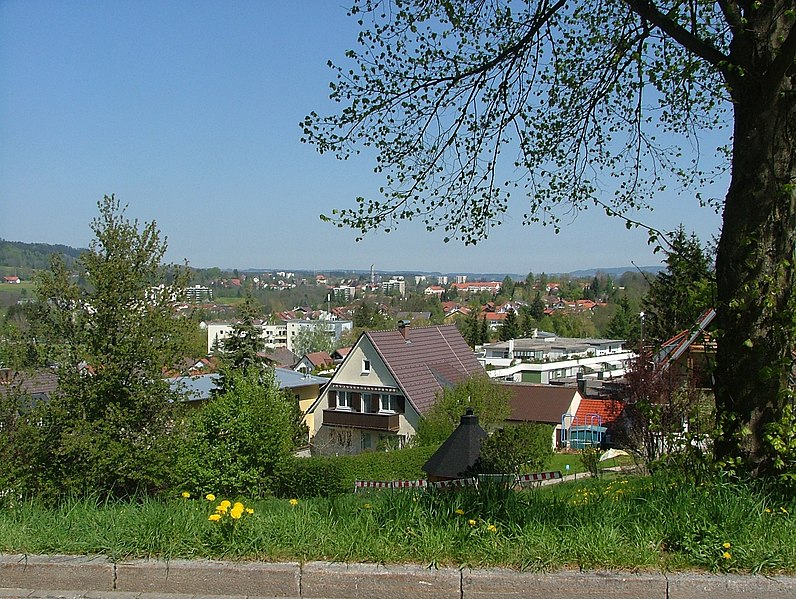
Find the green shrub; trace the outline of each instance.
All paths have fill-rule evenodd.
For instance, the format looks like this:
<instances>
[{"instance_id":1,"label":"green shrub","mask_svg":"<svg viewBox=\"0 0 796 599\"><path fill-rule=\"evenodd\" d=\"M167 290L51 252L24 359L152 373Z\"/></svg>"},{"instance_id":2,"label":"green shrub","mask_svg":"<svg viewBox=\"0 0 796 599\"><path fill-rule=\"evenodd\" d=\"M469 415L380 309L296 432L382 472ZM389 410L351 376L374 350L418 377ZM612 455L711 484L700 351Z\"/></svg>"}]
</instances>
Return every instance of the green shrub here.
<instances>
[{"instance_id":1,"label":"green shrub","mask_svg":"<svg viewBox=\"0 0 796 599\"><path fill-rule=\"evenodd\" d=\"M345 477L340 458L322 457L316 457L302 458L292 457L280 464L277 473L275 493L279 497L292 498L328 497L346 493L351 491L352 485L345 484Z\"/></svg>"},{"instance_id":2,"label":"green shrub","mask_svg":"<svg viewBox=\"0 0 796 599\"><path fill-rule=\"evenodd\" d=\"M275 491L275 476L282 462L288 459L294 447L294 401L280 390L271 371L231 371L226 378L226 391L212 399L188 417L181 435L182 441L176 467L176 488L203 494L210 492L230 496L262 497Z\"/></svg>"},{"instance_id":3,"label":"green shrub","mask_svg":"<svg viewBox=\"0 0 796 599\"><path fill-rule=\"evenodd\" d=\"M479 463L476 468L480 473L491 473L518 474L523 470L534 472L542 470L552 458L553 452L551 439L553 431L550 425L525 423L517 426L509 426L497 431L485 439L482 444Z\"/></svg>"}]
</instances>

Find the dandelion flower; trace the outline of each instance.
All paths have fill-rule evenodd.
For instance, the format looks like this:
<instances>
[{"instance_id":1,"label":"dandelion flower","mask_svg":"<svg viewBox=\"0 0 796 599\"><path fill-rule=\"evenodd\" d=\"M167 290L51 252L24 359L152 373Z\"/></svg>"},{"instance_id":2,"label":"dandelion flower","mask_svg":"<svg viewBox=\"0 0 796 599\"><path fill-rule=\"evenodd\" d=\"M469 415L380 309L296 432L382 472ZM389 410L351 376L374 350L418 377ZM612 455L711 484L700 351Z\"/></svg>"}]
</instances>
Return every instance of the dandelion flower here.
<instances>
[{"instance_id":1,"label":"dandelion flower","mask_svg":"<svg viewBox=\"0 0 796 599\"><path fill-rule=\"evenodd\" d=\"M208 493L205 497L206 500L209 501L215 501L216 498L214 494L210 493Z\"/></svg>"},{"instance_id":2,"label":"dandelion flower","mask_svg":"<svg viewBox=\"0 0 796 599\"><path fill-rule=\"evenodd\" d=\"M729 549L731 546L732 545L728 542L726 542L721 546L725 549Z\"/></svg>"},{"instance_id":3,"label":"dandelion flower","mask_svg":"<svg viewBox=\"0 0 796 599\"><path fill-rule=\"evenodd\" d=\"M469 518L468 523L471 526L475 526L477 523L478 522L474 519L470 519Z\"/></svg>"},{"instance_id":4,"label":"dandelion flower","mask_svg":"<svg viewBox=\"0 0 796 599\"><path fill-rule=\"evenodd\" d=\"M218 521L221 519L221 515L218 513L214 513L210 515L209 514L208 520L211 521Z\"/></svg>"},{"instance_id":5,"label":"dandelion flower","mask_svg":"<svg viewBox=\"0 0 796 599\"><path fill-rule=\"evenodd\" d=\"M254 514L254 509L252 508L246 508L246 510L245 510L247 514Z\"/></svg>"},{"instance_id":6,"label":"dandelion flower","mask_svg":"<svg viewBox=\"0 0 796 599\"><path fill-rule=\"evenodd\" d=\"M456 514L459 515L464 515L464 510L460 508L457 508L455 511Z\"/></svg>"},{"instance_id":7,"label":"dandelion flower","mask_svg":"<svg viewBox=\"0 0 796 599\"><path fill-rule=\"evenodd\" d=\"M191 496L189 492L185 491L184 490L181 494L181 497L186 499L191 497L189 496Z\"/></svg>"},{"instance_id":8,"label":"dandelion flower","mask_svg":"<svg viewBox=\"0 0 796 599\"><path fill-rule=\"evenodd\" d=\"M487 528L488 531L492 533L496 533L497 531L497 529L495 525L494 524L490 524Z\"/></svg>"},{"instance_id":9,"label":"dandelion flower","mask_svg":"<svg viewBox=\"0 0 796 599\"><path fill-rule=\"evenodd\" d=\"M722 554L722 558L726 560L727 560L731 559L732 555L727 551L726 551Z\"/></svg>"},{"instance_id":10,"label":"dandelion flower","mask_svg":"<svg viewBox=\"0 0 796 599\"><path fill-rule=\"evenodd\" d=\"M298 500L294 498L292 498L289 500L289 504L292 506L296 506L298 504Z\"/></svg>"}]
</instances>

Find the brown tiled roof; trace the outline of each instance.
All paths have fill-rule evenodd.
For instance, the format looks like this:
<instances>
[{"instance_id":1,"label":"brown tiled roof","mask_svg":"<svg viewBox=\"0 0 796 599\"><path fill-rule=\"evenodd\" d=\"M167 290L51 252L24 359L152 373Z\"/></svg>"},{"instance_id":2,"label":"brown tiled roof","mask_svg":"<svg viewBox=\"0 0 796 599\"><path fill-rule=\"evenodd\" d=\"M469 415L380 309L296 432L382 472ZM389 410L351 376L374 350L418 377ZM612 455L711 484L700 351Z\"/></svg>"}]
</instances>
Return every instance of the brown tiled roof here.
<instances>
[{"instance_id":1,"label":"brown tiled roof","mask_svg":"<svg viewBox=\"0 0 796 599\"><path fill-rule=\"evenodd\" d=\"M333 365L333 360L329 353L325 351L321 351L319 352L313 352L305 354L305 356L315 367L322 366L328 366Z\"/></svg>"},{"instance_id":2,"label":"brown tiled roof","mask_svg":"<svg viewBox=\"0 0 796 599\"><path fill-rule=\"evenodd\" d=\"M502 383L513 393L510 400L511 414L507 420L517 422L538 422L556 424L561 423L562 415L568 413L577 390L571 387L532 384L524 383Z\"/></svg>"},{"instance_id":3,"label":"brown tiled roof","mask_svg":"<svg viewBox=\"0 0 796 599\"><path fill-rule=\"evenodd\" d=\"M437 393L447 386L455 384L475 375L484 375L483 368L457 329L454 325L445 325L415 328L406 327L406 340L397 329L382 331L370 331L363 334L369 339L409 401L420 414L424 414L435 403Z\"/></svg>"},{"instance_id":4,"label":"brown tiled roof","mask_svg":"<svg viewBox=\"0 0 796 599\"><path fill-rule=\"evenodd\" d=\"M6 369L0 369L0 395L5 395L10 392L17 391L35 398L52 397L58 386L58 377L55 372L48 370L42 370L31 373L13 371Z\"/></svg>"}]
</instances>

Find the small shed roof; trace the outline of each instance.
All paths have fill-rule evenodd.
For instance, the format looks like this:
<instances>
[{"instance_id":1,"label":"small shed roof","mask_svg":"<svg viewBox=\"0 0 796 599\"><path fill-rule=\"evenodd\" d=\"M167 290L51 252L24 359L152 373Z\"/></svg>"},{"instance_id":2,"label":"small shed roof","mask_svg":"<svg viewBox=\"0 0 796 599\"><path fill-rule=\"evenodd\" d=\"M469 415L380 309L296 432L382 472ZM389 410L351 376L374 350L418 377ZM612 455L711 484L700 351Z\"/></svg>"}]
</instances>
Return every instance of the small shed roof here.
<instances>
[{"instance_id":1,"label":"small shed roof","mask_svg":"<svg viewBox=\"0 0 796 599\"><path fill-rule=\"evenodd\" d=\"M466 414L461 417L460 424L449 437L421 468L430 478L443 479L453 479L465 477L479 459L482 440L487 437L487 433L478 423L478 418L473 413L472 409L468 408Z\"/></svg>"}]
</instances>

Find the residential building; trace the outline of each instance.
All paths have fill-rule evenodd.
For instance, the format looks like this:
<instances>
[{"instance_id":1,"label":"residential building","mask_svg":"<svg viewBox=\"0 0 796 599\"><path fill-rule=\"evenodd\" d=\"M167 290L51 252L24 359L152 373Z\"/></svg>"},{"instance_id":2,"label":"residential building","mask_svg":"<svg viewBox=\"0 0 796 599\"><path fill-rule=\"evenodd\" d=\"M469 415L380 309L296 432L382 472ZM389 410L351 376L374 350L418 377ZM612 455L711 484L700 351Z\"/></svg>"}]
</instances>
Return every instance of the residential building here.
<instances>
[{"instance_id":1,"label":"residential building","mask_svg":"<svg viewBox=\"0 0 796 599\"><path fill-rule=\"evenodd\" d=\"M294 344L296 337L299 332L312 329L316 327L322 327L329 336L333 346L337 345L345 332L350 331L353 327L353 321L349 320L317 320L295 319L286 321L286 346L290 351L294 351Z\"/></svg>"},{"instance_id":2,"label":"residential building","mask_svg":"<svg viewBox=\"0 0 796 599\"><path fill-rule=\"evenodd\" d=\"M513 339L508 341L484 345L479 361L488 368L490 377L505 380L546 384L567 379L575 380L579 374L587 378L605 379L616 378L624 375L636 354L624 348L625 340L607 339L569 338L559 337L551 333L537 331L533 338Z\"/></svg>"},{"instance_id":3,"label":"residential building","mask_svg":"<svg viewBox=\"0 0 796 599\"><path fill-rule=\"evenodd\" d=\"M412 328L404 324L397 329L382 331L369 331L362 334L337 370L316 403L309 409L315 428L311 431L313 451L317 453L355 453L384 446L399 447L415 434L421 416L433 406L439 392L472 376L484 374L484 370L454 325Z\"/></svg>"},{"instance_id":4,"label":"residential building","mask_svg":"<svg viewBox=\"0 0 796 599\"><path fill-rule=\"evenodd\" d=\"M291 394L295 399L299 408L304 416L304 421L309 430L313 429L312 416L308 414L308 408L316 402L322 388L330 379L282 368L274 368L275 378L281 389ZM178 389L187 393L188 400L191 404L196 405L209 399L213 390L217 388L218 374L208 374L197 376L185 376L170 378L169 382L173 389Z\"/></svg>"},{"instance_id":5,"label":"residential building","mask_svg":"<svg viewBox=\"0 0 796 599\"><path fill-rule=\"evenodd\" d=\"M321 351L317 352L312 352L304 354L293 369L294 370L300 372L307 372L311 373L321 370L329 370L334 368L335 364L331 355L325 351Z\"/></svg>"},{"instance_id":6,"label":"residential building","mask_svg":"<svg viewBox=\"0 0 796 599\"><path fill-rule=\"evenodd\" d=\"M386 281L382 281L381 286L383 292L387 295L397 295L403 297L406 292L405 279L401 276L394 277Z\"/></svg>"},{"instance_id":7,"label":"residential building","mask_svg":"<svg viewBox=\"0 0 796 599\"><path fill-rule=\"evenodd\" d=\"M189 303L197 304L209 302L213 300L213 293L211 289L197 284L197 285L186 287L186 296Z\"/></svg>"}]
</instances>

